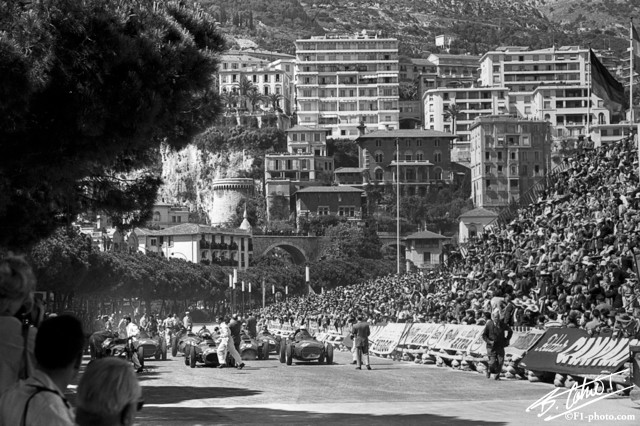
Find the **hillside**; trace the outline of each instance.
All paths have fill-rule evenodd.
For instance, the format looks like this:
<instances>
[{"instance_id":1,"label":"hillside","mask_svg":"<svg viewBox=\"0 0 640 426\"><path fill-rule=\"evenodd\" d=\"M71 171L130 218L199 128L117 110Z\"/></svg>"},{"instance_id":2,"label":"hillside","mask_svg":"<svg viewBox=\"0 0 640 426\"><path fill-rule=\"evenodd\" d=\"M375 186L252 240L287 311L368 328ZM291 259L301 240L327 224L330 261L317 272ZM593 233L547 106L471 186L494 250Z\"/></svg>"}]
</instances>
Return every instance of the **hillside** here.
<instances>
[{"instance_id":1,"label":"hillside","mask_svg":"<svg viewBox=\"0 0 640 426\"><path fill-rule=\"evenodd\" d=\"M199 0L216 17L228 39L230 47L256 46L266 49L294 53L294 39L333 32L351 33L365 29L379 31L386 35L400 39L400 53L416 57L436 51L435 36L441 34L455 35L457 39L451 47L451 52L480 54L501 45L527 45L535 48L548 47L552 45L592 45L597 48L611 48L620 54L626 49L629 17L640 16L640 0L389 0L385 1L309 0Z\"/></svg>"}]
</instances>

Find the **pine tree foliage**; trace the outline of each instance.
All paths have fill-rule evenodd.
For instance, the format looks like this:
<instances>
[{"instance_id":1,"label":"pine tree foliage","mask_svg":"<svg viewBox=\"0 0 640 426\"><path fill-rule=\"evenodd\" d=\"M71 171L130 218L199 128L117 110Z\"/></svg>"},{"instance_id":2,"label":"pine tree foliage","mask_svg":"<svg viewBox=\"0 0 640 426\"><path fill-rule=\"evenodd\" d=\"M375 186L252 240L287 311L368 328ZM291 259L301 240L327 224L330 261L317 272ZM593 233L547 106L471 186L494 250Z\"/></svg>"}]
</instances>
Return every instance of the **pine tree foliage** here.
<instances>
[{"instance_id":1,"label":"pine tree foliage","mask_svg":"<svg viewBox=\"0 0 640 426\"><path fill-rule=\"evenodd\" d=\"M220 111L218 96L211 89L218 62L216 55L224 49L225 42L209 15L198 6L175 1L127 0L42 0L35 2L0 1L0 142L3 153L0 158L0 246L25 248L63 224L71 223L79 212L102 209L115 217L117 224L133 226L145 220L161 180L147 168L156 161L159 142L163 141L176 148L182 147L209 125Z\"/></svg>"}]
</instances>

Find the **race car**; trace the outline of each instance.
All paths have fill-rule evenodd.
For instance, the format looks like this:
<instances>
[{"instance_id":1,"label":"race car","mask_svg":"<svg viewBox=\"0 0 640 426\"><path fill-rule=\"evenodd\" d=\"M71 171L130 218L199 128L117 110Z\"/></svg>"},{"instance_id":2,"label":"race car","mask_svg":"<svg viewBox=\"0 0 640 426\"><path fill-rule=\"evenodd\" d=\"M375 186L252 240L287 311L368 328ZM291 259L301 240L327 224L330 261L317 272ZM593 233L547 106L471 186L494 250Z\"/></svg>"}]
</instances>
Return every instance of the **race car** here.
<instances>
[{"instance_id":1,"label":"race car","mask_svg":"<svg viewBox=\"0 0 640 426\"><path fill-rule=\"evenodd\" d=\"M207 366L218 366L220 363L218 359L216 342L211 334L204 334L201 336L192 336L183 340L182 352L184 353L185 359L185 365L195 368L197 363L201 363Z\"/></svg>"},{"instance_id":2,"label":"race car","mask_svg":"<svg viewBox=\"0 0 640 426\"><path fill-rule=\"evenodd\" d=\"M129 345L129 339L116 337L106 339L102 344L102 350L103 356L107 356L120 357L131 361L131 355L134 350L137 353L139 362L141 367L144 367L144 347L139 345L137 341L131 341L131 345Z\"/></svg>"},{"instance_id":3,"label":"race car","mask_svg":"<svg viewBox=\"0 0 640 426\"><path fill-rule=\"evenodd\" d=\"M140 330L137 341L133 344L137 343L137 348L143 347L143 354L142 358L155 358L155 360L167 360L167 344L163 334L157 334L152 337L144 330ZM137 354L140 358L140 353Z\"/></svg>"},{"instance_id":4,"label":"race car","mask_svg":"<svg viewBox=\"0 0 640 426\"><path fill-rule=\"evenodd\" d=\"M189 353L185 352L187 346L199 344L203 339L196 334L192 332L185 329L181 334L175 336L174 341L172 345L172 356L177 356L177 354L182 354L186 355Z\"/></svg>"},{"instance_id":5,"label":"race car","mask_svg":"<svg viewBox=\"0 0 640 426\"><path fill-rule=\"evenodd\" d=\"M113 339L118 337L118 332L109 331L103 330L105 331L94 332L89 338L89 348L90 356L91 360L92 360L104 357L106 355L103 347L103 343L108 339Z\"/></svg>"},{"instance_id":6,"label":"race car","mask_svg":"<svg viewBox=\"0 0 640 426\"><path fill-rule=\"evenodd\" d=\"M260 342L256 339L251 338L248 334L244 333L241 336L241 341L239 347L239 351L240 355L243 360L253 360L257 359L259 360L263 359L267 360L269 357L269 341L265 340Z\"/></svg>"},{"instance_id":7,"label":"race car","mask_svg":"<svg viewBox=\"0 0 640 426\"><path fill-rule=\"evenodd\" d=\"M326 363L330 365L333 364L333 346L321 342L312 337L306 329L298 329L285 340L281 343L279 356L280 362L288 365L292 365L293 360L304 361L316 361L320 364Z\"/></svg>"},{"instance_id":8,"label":"race car","mask_svg":"<svg viewBox=\"0 0 640 426\"><path fill-rule=\"evenodd\" d=\"M269 348L267 352L267 357L262 356L263 359L268 359L268 354L273 353L278 355L280 351L280 347L281 337L279 336L275 336L267 331L262 331L264 332L259 332L255 339L258 343L258 346L264 348L264 343L264 342L268 342ZM265 353L263 348L262 353Z\"/></svg>"}]
</instances>

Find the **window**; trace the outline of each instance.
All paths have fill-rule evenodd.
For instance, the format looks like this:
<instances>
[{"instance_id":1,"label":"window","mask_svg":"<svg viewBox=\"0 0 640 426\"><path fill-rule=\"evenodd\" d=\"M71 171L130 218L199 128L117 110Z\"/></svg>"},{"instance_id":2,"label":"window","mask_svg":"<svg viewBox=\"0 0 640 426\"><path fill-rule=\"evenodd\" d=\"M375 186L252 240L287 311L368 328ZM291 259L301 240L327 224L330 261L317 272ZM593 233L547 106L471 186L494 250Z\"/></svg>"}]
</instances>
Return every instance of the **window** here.
<instances>
[{"instance_id":1,"label":"window","mask_svg":"<svg viewBox=\"0 0 640 426\"><path fill-rule=\"evenodd\" d=\"M380 140L376 140L375 142L375 146L377 147L381 147L382 145L382 141Z\"/></svg>"},{"instance_id":2,"label":"window","mask_svg":"<svg viewBox=\"0 0 640 426\"><path fill-rule=\"evenodd\" d=\"M517 160L517 152L511 152L510 155L511 160Z\"/></svg>"},{"instance_id":3,"label":"window","mask_svg":"<svg viewBox=\"0 0 640 426\"><path fill-rule=\"evenodd\" d=\"M442 160L442 153L440 151L436 151L435 153L434 151L434 163L440 163Z\"/></svg>"},{"instance_id":4,"label":"window","mask_svg":"<svg viewBox=\"0 0 640 426\"><path fill-rule=\"evenodd\" d=\"M159 222L161 220L161 216L160 212L156 211L153 215L153 221L155 222Z\"/></svg>"},{"instance_id":5,"label":"window","mask_svg":"<svg viewBox=\"0 0 640 426\"><path fill-rule=\"evenodd\" d=\"M500 151L497 152L497 157L498 161L502 161L502 152Z\"/></svg>"},{"instance_id":6,"label":"window","mask_svg":"<svg viewBox=\"0 0 640 426\"><path fill-rule=\"evenodd\" d=\"M404 155L404 160L407 161L412 161L413 158L412 153L411 151L406 151Z\"/></svg>"},{"instance_id":7,"label":"window","mask_svg":"<svg viewBox=\"0 0 640 426\"><path fill-rule=\"evenodd\" d=\"M528 174L528 166L526 165L522 165L521 170L521 175L523 176L527 176Z\"/></svg>"},{"instance_id":8,"label":"window","mask_svg":"<svg viewBox=\"0 0 640 426\"><path fill-rule=\"evenodd\" d=\"M517 173L517 166L513 165L511 166L510 167L510 172L512 175L516 175Z\"/></svg>"},{"instance_id":9,"label":"window","mask_svg":"<svg viewBox=\"0 0 640 426\"><path fill-rule=\"evenodd\" d=\"M536 174L538 174L540 170L540 166L538 165L534 165L534 174L538 175Z\"/></svg>"},{"instance_id":10,"label":"window","mask_svg":"<svg viewBox=\"0 0 640 426\"><path fill-rule=\"evenodd\" d=\"M539 151L535 151L534 153L534 157L535 161L539 161L540 153Z\"/></svg>"},{"instance_id":11,"label":"window","mask_svg":"<svg viewBox=\"0 0 640 426\"><path fill-rule=\"evenodd\" d=\"M177 219L176 220L176 216L172 216L172 223L176 223Z\"/></svg>"},{"instance_id":12,"label":"window","mask_svg":"<svg viewBox=\"0 0 640 426\"><path fill-rule=\"evenodd\" d=\"M384 160L384 154L381 152L379 151L374 154L374 158L376 163L382 163Z\"/></svg>"},{"instance_id":13,"label":"window","mask_svg":"<svg viewBox=\"0 0 640 426\"><path fill-rule=\"evenodd\" d=\"M423 263L426 264L430 264L431 262L431 253L429 252L424 252L423 255Z\"/></svg>"},{"instance_id":14,"label":"window","mask_svg":"<svg viewBox=\"0 0 640 426\"><path fill-rule=\"evenodd\" d=\"M491 172L492 167L490 165L486 165L488 166L485 166L485 173L490 174Z\"/></svg>"},{"instance_id":15,"label":"window","mask_svg":"<svg viewBox=\"0 0 640 426\"><path fill-rule=\"evenodd\" d=\"M338 210L338 215L344 217L355 217L355 207L351 206L340 206Z\"/></svg>"},{"instance_id":16,"label":"window","mask_svg":"<svg viewBox=\"0 0 640 426\"><path fill-rule=\"evenodd\" d=\"M486 179L486 185L487 189L490 189L491 184L491 180L490 179Z\"/></svg>"},{"instance_id":17,"label":"window","mask_svg":"<svg viewBox=\"0 0 640 426\"><path fill-rule=\"evenodd\" d=\"M439 147L440 145L440 141L439 139L435 139L434 144L435 147Z\"/></svg>"},{"instance_id":18,"label":"window","mask_svg":"<svg viewBox=\"0 0 640 426\"><path fill-rule=\"evenodd\" d=\"M327 206L319 206L318 209L318 216L328 216L329 214L329 207Z\"/></svg>"},{"instance_id":19,"label":"window","mask_svg":"<svg viewBox=\"0 0 640 426\"><path fill-rule=\"evenodd\" d=\"M375 180L380 182L381 181L383 180L383 170L381 169L376 169L375 172Z\"/></svg>"},{"instance_id":20,"label":"window","mask_svg":"<svg viewBox=\"0 0 640 426\"><path fill-rule=\"evenodd\" d=\"M519 180L517 179L511 179L510 182L510 188L514 189L519 187Z\"/></svg>"},{"instance_id":21,"label":"window","mask_svg":"<svg viewBox=\"0 0 640 426\"><path fill-rule=\"evenodd\" d=\"M314 142L320 142L321 140L321 135L319 133L315 133L314 136Z\"/></svg>"},{"instance_id":22,"label":"window","mask_svg":"<svg viewBox=\"0 0 640 426\"><path fill-rule=\"evenodd\" d=\"M491 152L487 151L485 153L485 160L488 161L490 160L490 153Z\"/></svg>"},{"instance_id":23,"label":"window","mask_svg":"<svg viewBox=\"0 0 640 426\"><path fill-rule=\"evenodd\" d=\"M293 142L297 142L298 138L298 134L296 133L292 133L291 136L291 138Z\"/></svg>"},{"instance_id":24,"label":"window","mask_svg":"<svg viewBox=\"0 0 640 426\"><path fill-rule=\"evenodd\" d=\"M150 246L155 247L153 246L157 246L157 239L155 238L151 238L150 241Z\"/></svg>"},{"instance_id":25,"label":"window","mask_svg":"<svg viewBox=\"0 0 640 426\"><path fill-rule=\"evenodd\" d=\"M418 161L424 161L424 155L422 151L417 151L415 155L415 159Z\"/></svg>"},{"instance_id":26,"label":"window","mask_svg":"<svg viewBox=\"0 0 640 426\"><path fill-rule=\"evenodd\" d=\"M423 142L422 140L417 140L416 142L416 146L421 147Z\"/></svg>"}]
</instances>

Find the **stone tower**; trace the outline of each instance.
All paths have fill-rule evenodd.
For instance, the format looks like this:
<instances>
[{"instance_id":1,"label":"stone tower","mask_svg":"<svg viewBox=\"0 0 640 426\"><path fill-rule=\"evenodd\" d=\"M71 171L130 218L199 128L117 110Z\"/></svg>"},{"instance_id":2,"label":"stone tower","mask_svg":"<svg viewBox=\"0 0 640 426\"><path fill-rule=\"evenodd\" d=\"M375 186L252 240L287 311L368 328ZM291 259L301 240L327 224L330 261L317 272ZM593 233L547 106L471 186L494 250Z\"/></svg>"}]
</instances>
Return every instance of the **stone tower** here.
<instances>
[{"instance_id":1,"label":"stone tower","mask_svg":"<svg viewBox=\"0 0 640 426\"><path fill-rule=\"evenodd\" d=\"M214 196L213 205L209 211L209 215L212 226L221 226L225 224L232 218L236 211L237 205L241 203L246 196L253 196L255 187L253 178L227 178L216 180L212 182L211 190Z\"/></svg>"}]
</instances>

